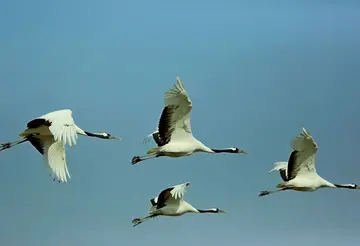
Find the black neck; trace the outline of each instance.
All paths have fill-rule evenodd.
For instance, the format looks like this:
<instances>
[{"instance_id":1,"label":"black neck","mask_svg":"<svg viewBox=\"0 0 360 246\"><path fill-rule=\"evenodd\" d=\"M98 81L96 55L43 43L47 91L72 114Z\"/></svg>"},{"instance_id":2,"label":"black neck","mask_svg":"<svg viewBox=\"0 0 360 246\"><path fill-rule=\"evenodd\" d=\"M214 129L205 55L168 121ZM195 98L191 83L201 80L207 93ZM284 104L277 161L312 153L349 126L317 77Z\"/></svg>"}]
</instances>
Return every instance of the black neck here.
<instances>
[{"instance_id":1,"label":"black neck","mask_svg":"<svg viewBox=\"0 0 360 246\"><path fill-rule=\"evenodd\" d=\"M218 213L216 211L212 210L206 210L196 209L201 213Z\"/></svg>"},{"instance_id":2,"label":"black neck","mask_svg":"<svg viewBox=\"0 0 360 246\"><path fill-rule=\"evenodd\" d=\"M214 151L216 153L234 153L233 149L212 149L212 151Z\"/></svg>"},{"instance_id":3,"label":"black neck","mask_svg":"<svg viewBox=\"0 0 360 246\"><path fill-rule=\"evenodd\" d=\"M103 138L105 137L99 134L92 133L90 132L84 131L87 136L92 137Z\"/></svg>"},{"instance_id":4,"label":"black neck","mask_svg":"<svg viewBox=\"0 0 360 246\"><path fill-rule=\"evenodd\" d=\"M347 185L335 184L334 185L338 188L344 188L351 189L355 189L355 187Z\"/></svg>"}]
</instances>

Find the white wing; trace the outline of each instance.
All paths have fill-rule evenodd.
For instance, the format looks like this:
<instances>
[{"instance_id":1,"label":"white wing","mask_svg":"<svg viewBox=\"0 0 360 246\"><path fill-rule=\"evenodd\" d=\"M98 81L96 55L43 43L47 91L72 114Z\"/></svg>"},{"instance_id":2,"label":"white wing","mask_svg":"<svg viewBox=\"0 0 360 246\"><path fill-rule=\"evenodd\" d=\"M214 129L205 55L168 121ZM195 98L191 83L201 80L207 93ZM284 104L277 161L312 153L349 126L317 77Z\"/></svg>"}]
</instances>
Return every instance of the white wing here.
<instances>
[{"instance_id":1,"label":"white wing","mask_svg":"<svg viewBox=\"0 0 360 246\"><path fill-rule=\"evenodd\" d=\"M183 199L185 192L186 194L186 189L190 184L190 182L185 182L187 183L180 184L164 189L158 196L151 199L151 203L152 203L149 209L150 213L155 210L157 209L158 202L162 204L172 204L176 204L182 199Z\"/></svg>"},{"instance_id":2,"label":"white wing","mask_svg":"<svg viewBox=\"0 0 360 246\"><path fill-rule=\"evenodd\" d=\"M72 117L72 111L68 109L63 109L65 110L61 110L55 111L39 117L39 119L44 119L51 123L51 126L49 126L49 131L53 134L55 141L61 141L65 146L65 144L69 144L69 146L76 145L76 141L78 136L77 133L78 129L79 129L76 125Z\"/></svg>"},{"instance_id":3,"label":"white wing","mask_svg":"<svg viewBox=\"0 0 360 246\"><path fill-rule=\"evenodd\" d=\"M316 153L318 148L317 145L310 134L309 134L305 128L302 128L302 132L291 142L291 146L294 150L299 151L310 153Z\"/></svg>"},{"instance_id":4,"label":"white wing","mask_svg":"<svg viewBox=\"0 0 360 246\"><path fill-rule=\"evenodd\" d=\"M158 128L156 128L153 132L147 135L144 139L142 143L143 143L143 144L148 142L152 140L153 139L153 135L154 133L158 133Z\"/></svg>"},{"instance_id":5,"label":"white wing","mask_svg":"<svg viewBox=\"0 0 360 246\"><path fill-rule=\"evenodd\" d=\"M192 134L190 120L190 115L192 108L192 103L186 91L184 86L178 76L177 81L175 85L167 91L164 95L164 99L165 107L160 118L159 127L160 134L160 138L162 142L168 142L170 136L171 134L171 139L176 139L185 138Z\"/></svg>"},{"instance_id":6,"label":"white wing","mask_svg":"<svg viewBox=\"0 0 360 246\"><path fill-rule=\"evenodd\" d=\"M269 172L269 173L275 170L287 170L287 164L289 163L285 162L275 162L273 167Z\"/></svg>"},{"instance_id":7,"label":"white wing","mask_svg":"<svg viewBox=\"0 0 360 246\"><path fill-rule=\"evenodd\" d=\"M186 192L187 188L190 184L191 183L187 182L185 183L173 186L173 188L170 192L172 196L175 200L178 200L183 199L184 196Z\"/></svg>"},{"instance_id":8,"label":"white wing","mask_svg":"<svg viewBox=\"0 0 360 246\"><path fill-rule=\"evenodd\" d=\"M182 82L178 76L177 80L173 87L168 90L164 95L164 102L165 106L172 105L180 105L187 106L187 108L185 107L183 108L184 114L184 115L190 112L192 103L184 86Z\"/></svg>"},{"instance_id":9,"label":"white wing","mask_svg":"<svg viewBox=\"0 0 360 246\"><path fill-rule=\"evenodd\" d=\"M302 132L292 141L291 145L295 152L293 160L291 166L288 167L288 170L297 176L310 173L316 173L315 162L315 155L317 151L318 147L314 141L311 135L307 132L305 128L302 128ZM288 176L294 176L289 174L288 174ZM289 162L290 164L290 159Z\"/></svg>"},{"instance_id":10,"label":"white wing","mask_svg":"<svg viewBox=\"0 0 360 246\"><path fill-rule=\"evenodd\" d=\"M47 165L49 170L53 173L57 180L63 182L67 182L67 175L70 179L71 178L67 168L66 159L65 148L63 143L59 141L55 141L53 137L49 137L44 140L44 160Z\"/></svg>"},{"instance_id":11,"label":"white wing","mask_svg":"<svg viewBox=\"0 0 360 246\"><path fill-rule=\"evenodd\" d=\"M180 184L167 188L161 192L158 196L154 198L154 201L157 203L166 203L178 201L182 199L183 199L184 195L186 191L187 186L191 185L190 184L189 182L185 182L187 183Z\"/></svg>"},{"instance_id":12,"label":"white wing","mask_svg":"<svg viewBox=\"0 0 360 246\"><path fill-rule=\"evenodd\" d=\"M177 77L177 81L172 88L169 89L164 95L164 102L165 106L178 106L172 116L175 121L179 121L179 120L184 118L185 116L188 117L192 109L192 102L189 97L185 88L179 77ZM190 122L190 120L189 122L184 122L187 124L191 123ZM191 130L191 129L190 125L187 127Z\"/></svg>"},{"instance_id":13,"label":"white wing","mask_svg":"<svg viewBox=\"0 0 360 246\"><path fill-rule=\"evenodd\" d=\"M288 179L287 173L287 169L288 163L286 162L276 162L273 167L269 172L269 173L275 170L279 171L281 178L285 181L289 180Z\"/></svg>"}]
</instances>

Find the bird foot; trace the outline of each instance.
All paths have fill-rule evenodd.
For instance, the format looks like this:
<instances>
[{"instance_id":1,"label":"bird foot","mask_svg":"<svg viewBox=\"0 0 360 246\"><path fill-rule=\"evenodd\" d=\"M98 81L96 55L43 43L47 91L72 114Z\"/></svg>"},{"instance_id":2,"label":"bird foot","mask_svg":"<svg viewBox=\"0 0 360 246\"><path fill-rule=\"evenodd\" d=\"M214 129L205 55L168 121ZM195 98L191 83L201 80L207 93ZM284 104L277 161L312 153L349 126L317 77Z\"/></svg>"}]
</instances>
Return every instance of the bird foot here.
<instances>
[{"instance_id":1,"label":"bird foot","mask_svg":"<svg viewBox=\"0 0 360 246\"><path fill-rule=\"evenodd\" d=\"M141 158L138 156L134 156L132 159L131 163L134 165L135 164L141 161Z\"/></svg>"},{"instance_id":2,"label":"bird foot","mask_svg":"<svg viewBox=\"0 0 360 246\"><path fill-rule=\"evenodd\" d=\"M9 148L11 145L11 143L5 143L0 145L5 148Z\"/></svg>"},{"instance_id":3,"label":"bird foot","mask_svg":"<svg viewBox=\"0 0 360 246\"><path fill-rule=\"evenodd\" d=\"M11 147L11 143L5 143L0 145L1 149L7 149Z\"/></svg>"},{"instance_id":4,"label":"bird foot","mask_svg":"<svg viewBox=\"0 0 360 246\"><path fill-rule=\"evenodd\" d=\"M268 195L271 193L268 191L261 191L259 195L260 197L263 196Z\"/></svg>"}]
</instances>

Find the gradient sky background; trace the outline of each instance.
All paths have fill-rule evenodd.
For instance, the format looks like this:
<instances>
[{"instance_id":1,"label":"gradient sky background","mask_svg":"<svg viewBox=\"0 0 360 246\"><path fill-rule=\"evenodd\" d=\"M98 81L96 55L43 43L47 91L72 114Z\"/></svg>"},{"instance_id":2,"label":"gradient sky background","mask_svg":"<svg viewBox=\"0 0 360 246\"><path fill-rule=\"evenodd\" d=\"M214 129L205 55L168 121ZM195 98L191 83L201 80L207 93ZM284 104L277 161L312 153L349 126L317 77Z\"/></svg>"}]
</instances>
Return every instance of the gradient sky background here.
<instances>
[{"instance_id":1,"label":"gradient sky background","mask_svg":"<svg viewBox=\"0 0 360 246\"><path fill-rule=\"evenodd\" d=\"M360 183L359 143L360 65L360 5L359 1L212 1L79 1L30 1L20 0L0 2L0 82L1 142L16 140L28 121L45 113L59 109L70 108L78 125L84 129L96 132L106 131L122 137L123 141L109 141L79 137L77 147L67 150L67 160L72 179L65 185L50 180L40 154L28 143L1 153L0 192L0 246L151 245L278 245L358 245L360 237L360 193L355 191L323 189L313 193L285 192L262 198L257 196L261 190L274 188L280 181L278 173L267 174L275 161L287 160L290 152L289 142L305 126L318 143L317 170L324 178L337 183ZM192 125L195 136L210 147L239 147L249 151L248 155L200 154L178 159L161 158L131 166L130 161L133 156L145 153L154 143L142 145L141 140L155 128L163 106L163 93L175 83L176 76L180 76L193 102ZM147 215L150 199L166 187L187 181L192 182L185 199L198 208L218 207L228 211L228 215L203 215L191 214L176 218L163 217L132 228L132 218Z\"/></svg>"}]
</instances>

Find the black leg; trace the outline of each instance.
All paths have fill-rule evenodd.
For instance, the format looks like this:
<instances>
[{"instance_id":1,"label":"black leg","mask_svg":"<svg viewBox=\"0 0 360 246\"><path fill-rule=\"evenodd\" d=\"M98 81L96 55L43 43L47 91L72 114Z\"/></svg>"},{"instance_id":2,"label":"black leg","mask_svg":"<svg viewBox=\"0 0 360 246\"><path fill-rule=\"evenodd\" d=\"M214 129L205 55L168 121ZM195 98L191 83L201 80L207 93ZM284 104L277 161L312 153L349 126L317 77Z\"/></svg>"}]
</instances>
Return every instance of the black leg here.
<instances>
[{"instance_id":1,"label":"black leg","mask_svg":"<svg viewBox=\"0 0 360 246\"><path fill-rule=\"evenodd\" d=\"M132 164L133 165L134 165L139 162L149 159L156 158L164 155L161 154L159 153L154 155L140 156L135 156L133 157L131 162Z\"/></svg>"}]
</instances>

